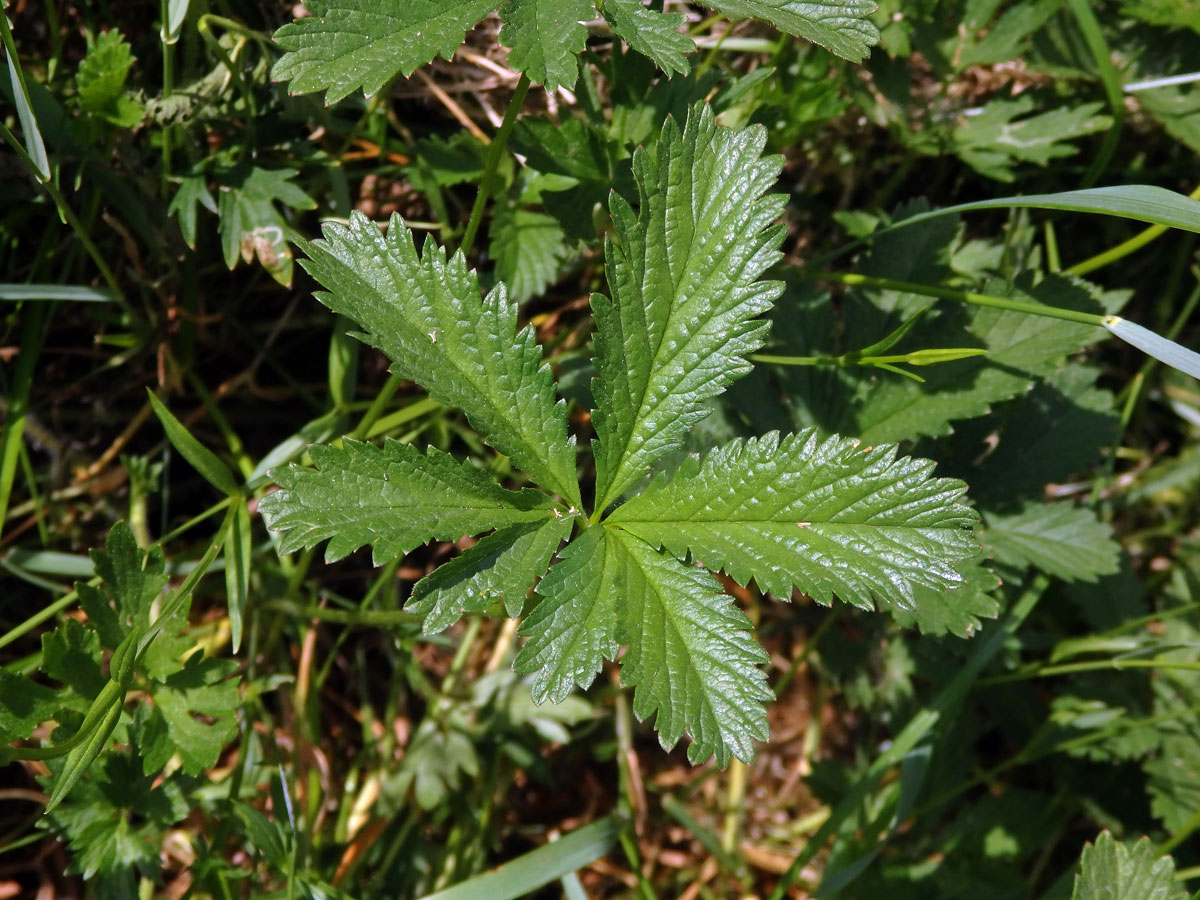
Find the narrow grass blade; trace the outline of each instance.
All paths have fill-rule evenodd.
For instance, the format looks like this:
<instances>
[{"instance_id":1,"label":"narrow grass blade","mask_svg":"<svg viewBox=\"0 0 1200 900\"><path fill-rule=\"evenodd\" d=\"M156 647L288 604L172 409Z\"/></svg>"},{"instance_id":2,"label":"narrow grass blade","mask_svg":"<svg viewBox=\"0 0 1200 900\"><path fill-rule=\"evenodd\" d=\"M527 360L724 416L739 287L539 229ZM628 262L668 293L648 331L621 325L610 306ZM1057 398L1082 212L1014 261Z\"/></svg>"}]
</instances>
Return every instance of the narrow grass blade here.
<instances>
[{"instance_id":1,"label":"narrow grass blade","mask_svg":"<svg viewBox=\"0 0 1200 900\"><path fill-rule=\"evenodd\" d=\"M230 521L230 532L226 545L226 562L225 569L227 604L230 621L232 650L235 654L239 649L243 631L243 616L249 592L249 580L252 550L250 517L246 504L240 500L235 503Z\"/></svg>"},{"instance_id":2,"label":"narrow grass blade","mask_svg":"<svg viewBox=\"0 0 1200 900\"><path fill-rule=\"evenodd\" d=\"M607 854L617 840L617 826L613 819L607 818L573 832L558 840L530 852L490 872L470 879L448 889L427 896L421 900L515 900L563 877Z\"/></svg>"},{"instance_id":3,"label":"narrow grass blade","mask_svg":"<svg viewBox=\"0 0 1200 900\"><path fill-rule=\"evenodd\" d=\"M0 445L0 532L2 532L19 458L36 363L43 343L52 308L35 304L27 310L28 314L23 324L20 350L11 382Z\"/></svg>"},{"instance_id":4,"label":"narrow grass blade","mask_svg":"<svg viewBox=\"0 0 1200 900\"><path fill-rule=\"evenodd\" d=\"M1200 354L1137 324L1116 316L1105 317L1103 326L1114 335L1159 361L1195 378L1200 379Z\"/></svg>"},{"instance_id":5,"label":"narrow grass blade","mask_svg":"<svg viewBox=\"0 0 1200 900\"><path fill-rule=\"evenodd\" d=\"M153 393L148 391L151 404L165 431L169 441L190 464L208 481L219 490L228 495L235 495L240 492L229 468L214 454L193 437L182 423L176 418L171 413Z\"/></svg>"},{"instance_id":6,"label":"narrow grass blade","mask_svg":"<svg viewBox=\"0 0 1200 900\"><path fill-rule=\"evenodd\" d=\"M104 303L115 302L116 298L112 292L106 289L84 286L53 284L0 284L0 301L71 301Z\"/></svg>"},{"instance_id":7,"label":"narrow grass blade","mask_svg":"<svg viewBox=\"0 0 1200 900\"><path fill-rule=\"evenodd\" d=\"M7 16L0 12L0 38L5 50L14 101L16 106L24 143L31 164L38 179L44 183L51 179L51 171L47 153L32 107L22 71L19 64Z\"/></svg>"}]
</instances>

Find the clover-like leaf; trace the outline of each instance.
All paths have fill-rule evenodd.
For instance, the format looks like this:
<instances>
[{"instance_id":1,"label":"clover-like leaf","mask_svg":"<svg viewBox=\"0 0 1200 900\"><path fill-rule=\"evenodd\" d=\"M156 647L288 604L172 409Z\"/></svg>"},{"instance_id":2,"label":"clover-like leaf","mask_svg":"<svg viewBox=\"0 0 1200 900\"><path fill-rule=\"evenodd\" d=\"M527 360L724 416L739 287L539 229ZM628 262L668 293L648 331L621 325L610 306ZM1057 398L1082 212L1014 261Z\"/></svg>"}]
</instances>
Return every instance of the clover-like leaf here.
<instances>
[{"instance_id":1,"label":"clover-like leaf","mask_svg":"<svg viewBox=\"0 0 1200 900\"><path fill-rule=\"evenodd\" d=\"M460 408L494 448L509 456L540 485L561 494L571 505L580 506L573 439L567 439L565 402L556 403L554 381L530 325L517 329L517 312L501 283L483 298L475 272L469 271L461 252L447 260L440 250L428 248L419 256L410 233L398 216L392 218L386 238L364 214L353 213L349 227L325 225L324 238L308 247L309 259L302 263L327 291L316 295L328 308L361 324L367 332L357 337L388 355L394 373L423 385L434 400Z\"/></svg>"},{"instance_id":2,"label":"clover-like leaf","mask_svg":"<svg viewBox=\"0 0 1200 900\"><path fill-rule=\"evenodd\" d=\"M980 549L973 530L977 515L958 501L967 488L960 480L931 478L932 461L897 457L895 445L871 448L838 436L821 439L813 428L784 438L774 433L758 439L731 442L700 459L689 457L672 477L660 479L605 520L679 556L690 553L711 568L721 568L742 585L754 579L760 588L787 600L794 586L827 605L834 595L859 607L872 608L874 598L912 608L914 586L949 589L964 579L954 566Z\"/></svg>"},{"instance_id":3,"label":"clover-like leaf","mask_svg":"<svg viewBox=\"0 0 1200 900\"><path fill-rule=\"evenodd\" d=\"M691 109L683 131L669 118L656 147L637 151L633 165L640 197L638 213L617 193L611 198L614 232L606 247L607 276L612 298L594 295L591 303L596 322L597 407L593 416L596 431L597 509L604 510L645 473L645 468L667 452L680 446L689 429L710 412L705 402L752 368L745 357L761 346L766 324L755 320L781 291L778 283L757 281L759 275L778 258L783 229L771 224L784 207L781 195L763 196L779 172L780 160L761 156L767 134L760 128L735 131L718 127L706 103Z\"/></svg>"}]
</instances>

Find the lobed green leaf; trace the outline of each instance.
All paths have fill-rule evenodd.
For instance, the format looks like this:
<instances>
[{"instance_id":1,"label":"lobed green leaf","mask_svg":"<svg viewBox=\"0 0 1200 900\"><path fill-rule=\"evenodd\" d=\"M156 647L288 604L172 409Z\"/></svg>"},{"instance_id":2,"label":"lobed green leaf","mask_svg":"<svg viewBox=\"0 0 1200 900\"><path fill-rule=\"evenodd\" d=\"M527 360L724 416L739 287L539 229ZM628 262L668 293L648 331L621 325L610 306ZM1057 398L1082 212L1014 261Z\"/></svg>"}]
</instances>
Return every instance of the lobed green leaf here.
<instances>
[{"instance_id":1,"label":"lobed green leaf","mask_svg":"<svg viewBox=\"0 0 1200 900\"><path fill-rule=\"evenodd\" d=\"M583 50L586 44L587 30L584 24L596 15L593 0L506 0L499 10L503 24L499 39L511 49L508 61L513 68L523 72L535 83L542 83L550 92L559 87L574 88L578 74L578 64L575 54Z\"/></svg>"},{"instance_id":2,"label":"lobed green leaf","mask_svg":"<svg viewBox=\"0 0 1200 900\"><path fill-rule=\"evenodd\" d=\"M683 13L666 13L647 9L641 0L604 0L603 13L613 31L633 49L646 56L667 73L687 74L689 66L686 56L695 50L695 43L691 38L678 30L685 20Z\"/></svg>"},{"instance_id":3,"label":"lobed green leaf","mask_svg":"<svg viewBox=\"0 0 1200 900\"><path fill-rule=\"evenodd\" d=\"M822 0L815 2L808 0L703 0L704 4L732 18L750 17L765 20L782 31L807 39L848 60L858 62L869 54L871 47L879 41L879 32L870 18L879 6L872 0Z\"/></svg>"}]
</instances>

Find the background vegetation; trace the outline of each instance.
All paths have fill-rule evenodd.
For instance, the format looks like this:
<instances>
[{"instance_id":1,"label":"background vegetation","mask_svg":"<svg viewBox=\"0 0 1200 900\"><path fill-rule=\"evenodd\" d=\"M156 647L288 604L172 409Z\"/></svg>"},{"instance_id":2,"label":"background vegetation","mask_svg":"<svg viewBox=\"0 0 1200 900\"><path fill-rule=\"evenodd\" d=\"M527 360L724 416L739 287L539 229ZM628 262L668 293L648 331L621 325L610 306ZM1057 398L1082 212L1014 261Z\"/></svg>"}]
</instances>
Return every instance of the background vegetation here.
<instances>
[{"instance_id":1,"label":"background vegetation","mask_svg":"<svg viewBox=\"0 0 1200 900\"><path fill-rule=\"evenodd\" d=\"M463 897L804 897L824 881L826 896L1065 898L1119 882L1125 898L1181 896L1200 872L1200 387L1086 325L955 303L964 291L1126 316L1196 348L1200 288L1196 236L1107 217L1004 209L931 219L834 253L928 207L1131 182L1195 192L1200 150L1200 86L1153 83L1200 64L1200 9L1190 0L884 1L872 17L882 39L861 65L758 23L668 1L699 48L669 77L593 21L574 88L523 90L492 15L468 34L464 47L371 94L293 96L270 76L281 52L271 35L301 11L279 3L116 4L8 2L6 56L23 76L0 80L7 151L0 155L0 391L4 423L0 449L0 732L29 748L76 733L132 642L154 627L170 638L136 667L104 753L9 762L0 791L0 896L421 897L462 884ZM376 568L365 551L329 564L314 550L282 555L256 512L273 468L341 435L419 442L474 459L502 481L515 477L458 415L387 372L387 362L310 296L315 284L296 262L323 220L397 213L447 246L466 244L486 286L503 279L548 352L578 431L588 425L592 291L602 286L609 189L634 197L630 154L704 98L725 126L764 125L769 151L784 155L785 291L771 316L770 355L824 357L821 366L758 365L690 436L693 451L739 436L814 426L938 460L940 474L964 478L983 521L984 554L965 568L969 590L922 597L922 615L773 599L726 581L769 653L770 737L751 764L693 766L634 717L612 667L589 690L538 708L512 667L517 621L473 616L432 637L401 607L416 580L470 543L435 543ZM905 324L890 367L832 364ZM521 117L492 173L487 151L515 97ZM912 352L947 347L989 352L926 366ZM490 191L482 230L464 236L483 182ZM519 857L490 882L467 879Z\"/></svg>"}]
</instances>

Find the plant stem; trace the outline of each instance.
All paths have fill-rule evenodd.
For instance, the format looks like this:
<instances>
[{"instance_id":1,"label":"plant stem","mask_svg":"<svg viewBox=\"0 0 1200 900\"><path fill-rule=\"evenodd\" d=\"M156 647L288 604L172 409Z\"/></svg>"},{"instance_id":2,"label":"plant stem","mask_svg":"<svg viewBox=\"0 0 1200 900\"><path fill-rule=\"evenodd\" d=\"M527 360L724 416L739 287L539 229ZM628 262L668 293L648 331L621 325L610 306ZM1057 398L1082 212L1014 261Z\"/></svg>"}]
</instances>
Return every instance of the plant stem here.
<instances>
[{"instance_id":1,"label":"plant stem","mask_svg":"<svg viewBox=\"0 0 1200 900\"><path fill-rule=\"evenodd\" d=\"M531 84L527 75L522 74L500 127L490 146L483 176L475 199L470 218L459 249L465 255L470 251L482 220L484 208L502 157L506 151L508 139L518 117Z\"/></svg>"},{"instance_id":2,"label":"plant stem","mask_svg":"<svg viewBox=\"0 0 1200 900\"><path fill-rule=\"evenodd\" d=\"M920 295L1064 320L1102 327L1106 319L1103 315L1053 307L1035 303L935 286L851 273L840 273L821 270L812 271L802 270L801 274L808 278L846 285L907 292Z\"/></svg>"},{"instance_id":3,"label":"plant stem","mask_svg":"<svg viewBox=\"0 0 1200 900\"><path fill-rule=\"evenodd\" d=\"M1091 187L1106 170L1119 141L1125 118L1124 101L1119 78L1112 61L1112 56L1089 0L1067 0L1067 4L1078 22L1079 29L1086 42L1095 62L1113 118L1113 125L1107 132L1100 150L1093 158L1081 183L1082 188Z\"/></svg>"}]
</instances>

